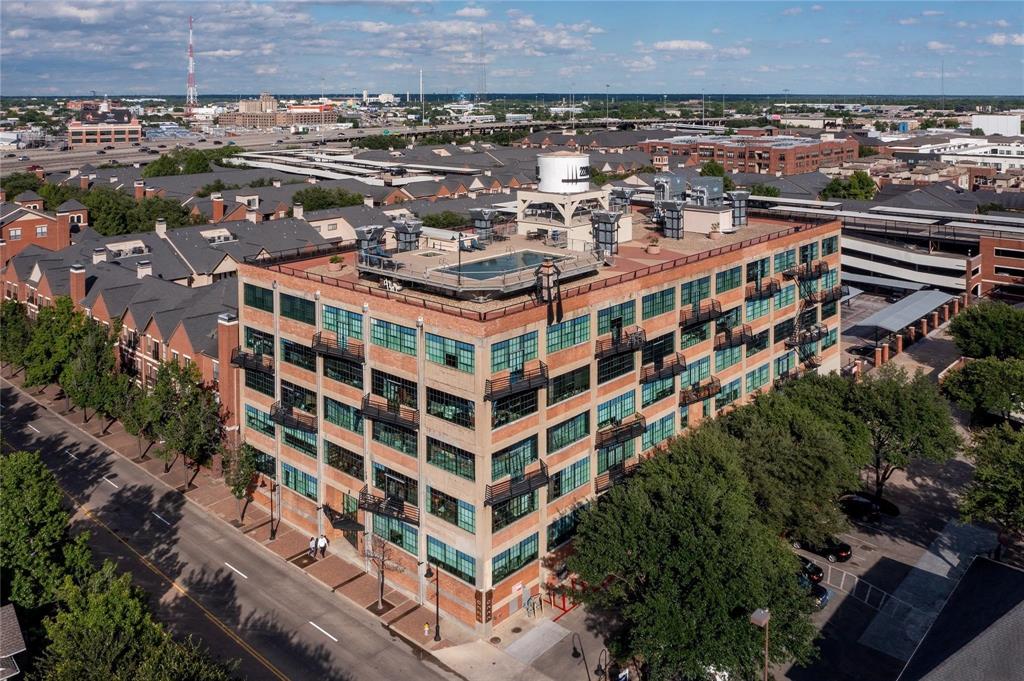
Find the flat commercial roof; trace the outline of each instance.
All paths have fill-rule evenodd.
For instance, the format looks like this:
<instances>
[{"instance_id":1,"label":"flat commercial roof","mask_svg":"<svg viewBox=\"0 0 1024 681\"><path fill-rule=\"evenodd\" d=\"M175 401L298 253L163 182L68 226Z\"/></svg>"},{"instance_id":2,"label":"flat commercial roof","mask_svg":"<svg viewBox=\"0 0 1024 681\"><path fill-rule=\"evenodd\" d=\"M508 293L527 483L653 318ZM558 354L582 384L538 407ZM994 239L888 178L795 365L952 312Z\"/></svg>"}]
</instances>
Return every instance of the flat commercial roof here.
<instances>
[{"instance_id":1,"label":"flat commercial roof","mask_svg":"<svg viewBox=\"0 0 1024 681\"><path fill-rule=\"evenodd\" d=\"M851 282L888 288L916 291L923 289L925 284L903 280L850 273L843 273L842 278L843 282Z\"/></svg>"},{"instance_id":2,"label":"flat commercial roof","mask_svg":"<svg viewBox=\"0 0 1024 681\"><path fill-rule=\"evenodd\" d=\"M874 206L869 211L890 214L897 214L926 217L953 218L963 221L1008 225L1024 226L1024 218L967 214L956 212L920 209L914 209L884 206Z\"/></svg>"},{"instance_id":3,"label":"flat commercial roof","mask_svg":"<svg viewBox=\"0 0 1024 681\"><path fill-rule=\"evenodd\" d=\"M791 207L779 205L771 208L773 211L793 213L835 218L835 217L856 219L857 218L928 225L937 224L940 220L932 219L918 218L895 215L855 211L837 211L795 206Z\"/></svg>"},{"instance_id":4,"label":"flat commercial roof","mask_svg":"<svg viewBox=\"0 0 1024 681\"><path fill-rule=\"evenodd\" d=\"M785 205L812 207L816 207L824 209L837 209L841 207L842 202L823 201L806 199L753 195L749 197L748 201L762 201Z\"/></svg>"},{"instance_id":5,"label":"flat commercial roof","mask_svg":"<svg viewBox=\"0 0 1024 681\"><path fill-rule=\"evenodd\" d=\"M857 326L875 327L891 332L896 332L912 324L942 305L953 299L952 295L940 291L929 290L925 291L917 291L861 321Z\"/></svg>"}]
</instances>

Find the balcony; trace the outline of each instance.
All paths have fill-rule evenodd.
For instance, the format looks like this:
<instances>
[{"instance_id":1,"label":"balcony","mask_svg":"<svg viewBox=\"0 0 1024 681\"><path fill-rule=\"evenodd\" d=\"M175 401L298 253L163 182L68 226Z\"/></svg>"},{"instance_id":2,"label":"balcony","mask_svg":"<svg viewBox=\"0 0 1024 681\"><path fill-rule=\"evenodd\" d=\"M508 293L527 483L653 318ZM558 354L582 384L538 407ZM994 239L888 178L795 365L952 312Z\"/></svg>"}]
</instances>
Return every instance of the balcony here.
<instances>
[{"instance_id":1,"label":"balcony","mask_svg":"<svg viewBox=\"0 0 1024 681\"><path fill-rule=\"evenodd\" d=\"M722 389L720 380L714 377L710 377L688 388L681 390L680 395L680 406L682 407L711 398L718 394Z\"/></svg>"},{"instance_id":2,"label":"balcony","mask_svg":"<svg viewBox=\"0 0 1024 681\"><path fill-rule=\"evenodd\" d=\"M779 375L778 375L773 384L774 388L778 388L789 382L794 381L802 377L806 372L805 370L799 367L794 367Z\"/></svg>"},{"instance_id":3,"label":"balcony","mask_svg":"<svg viewBox=\"0 0 1024 681\"><path fill-rule=\"evenodd\" d=\"M719 300L707 300L682 308L680 312L680 326L684 328L711 321L716 319L722 315L722 309Z\"/></svg>"},{"instance_id":4,"label":"balcony","mask_svg":"<svg viewBox=\"0 0 1024 681\"><path fill-rule=\"evenodd\" d=\"M415 506L409 504L402 498L393 496L389 497L371 492L368 485L364 485L358 496L358 508L367 512L394 518L410 524L419 525L420 521L419 509Z\"/></svg>"},{"instance_id":5,"label":"balcony","mask_svg":"<svg viewBox=\"0 0 1024 681\"><path fill-rule=\"evenodd\" d=\"M725 329L723 332L716 334L714 346L714 350L721 350L731 348L748 343L752 340L753 334L750 325L742 324L737 326Z\"/></svg>"},{"instance_id":6,"label":"balcony","mask_svg":"<svg viewBox=\"0 0 1024 681\"><path fill-rule=\"evenodd\" d=\"M534 391L546 386L549 374L547 365L543 362L536 362L533 366L525 367L519 370L511 371L506 375L486 380L484 396L485 400L493 400L524 392Z\"/></svg>"},{"instance_id":7,"label":"balcony","mask_svg":"<svg viewBox=\"0 0 1024 681\"><path fill-rule=\"evenodd\" d=\"M646 427L645 417L638 412L632 415L612 422L600 428L596 435L596 447L599 448L612 446L630 440L643 434Z\"/></svg>"},{"instance_id":8,"label":"balcony","mask_svg":"<svg viewBox=\"0 0 1024 681\"><path fill-rule=\"evenodd\" d=\"M319 354L363 364L365 360L364 344L360 341L344 337L338 337L333 334L318 332L312 338L312 349Z\"/></svg>"},{"instance_id":9,"label":"balcony","mask_svg":"<svg viewBox=\"0 0 1024 681\"><path fill-rule=\"evenodd\" d=\"M647 383L677 375L685 371L687 367L685 358L682 353L677 352L661 358L652 364L645 365L641 368L640 383Z\"/></svg>"},{"instance_id":10,"label":"balcony","mask_svg":"<svg viewBox=\"0 0 1024 681\"><path fill-rule=\"evenodd\" d=\"M808 353L806 354L801 354L800 359L808 369L816 369L820 367L823 361L821 356L816 354Z\"/></svg>"},{"instance_id":11,"label":"balcony","mask_svg":"<svg viewBox=\"0 0 1024 681\"><path fill-rule=\"evenodd\" d=\"M606 472L601 474L596 477L594 482L596 494L600 494L610 489L614 486L624 481L634 473L639 466L639 461L635 461L628 463L619 463L609 468Z\"/></svg>"},{"instance_id":12,"label":"balcony","mask_svg":"<svg viewBox=\"0 0 1024 681\"><path fill-rule=\"evenodd\" d=\"M819 260L812 263L805 263L788 269L783 272L784 279L812 279L820 277L827 273L830 268L826 261Z\"/></svg>"},{"instance_id":13,"label":"balcony","mask_svg":"<svg viewBox=\"0 0 1024 681\"><path fill-rule=\"evenodd\" d=\"M771 297L780 292L782 288L781 282L776 279L772 278L770 279L764 279L759 282L748 284L746 288L745 298L748 300L760 300Z\"/></svg>"},{"instance_id":14,"label":"balcony","mask_svg":"<svg viewBox=\"0 0 1024 681\"><path fill-rule=\"evenodd\" d=\"M274 371L274 360L272 356L252 352L240 347L232 350L230 362L234 366L248 370L254 370L273 375Z\"/></svg>"},{"instance_id":15,"label":"balcony","mask_svg":"<svg viewBox=\"0 0 1024 681\"><path fill-rule=\"evenodd\" d=\"M843 298L849 295L849 287L844 285L838 285L829 289L815 292L810 298L810 301L814 303L829 303L839 301Z\"/></svg>"},{"instance_id":16,"label":"balcony","mask_svg":"<svg viewBox=\"0 0 1024 681\"><path fill-rule=\"evenodd\" d=\"M799 331L785 341L786 347L795 347L807 343L816 342L822 340L830 332L825 324L816 324Z\"/></svg>"},{"instance_id":17,"label":"balcony","mask_svg":"<svg viewBox=\"0 0 1024 681\"><path fill-rule=\"evenodd\" d=\"M641 350L646 342L646 333L641 327L634 327L630 329L618 332L597 340L595 357L599 359L614 355Z\"/></svg>"},{"instance_id":18,"label":"balcony","mask_svg":"<svg viewBox=\"0 0 1024 681\"><path fill-rule=\"evenodd\" d=\"M285 402L277 402L272 405L270 414L271 420L280 425L300 430L311 432L317 432L317 421L316 416L301 410L292 405Z\"/></svg>"},{"instance_id":19,"label":"balcony","mask_svg":"<svg viewBox=\"0 0 1024 681\"><path fill-rule=\"evenodd\" d=\"M364 417L371 420L389 423L393 425L416 430L419 426L419 412L415 409L401 404L393 400L389 401L382 397L368 393L363 399L361 411Z\"/></svg>"},{"instance_id":20,"label":"balcony","mask_svg":"<svg viewBox=\"0 0 1024 681\"><path fill-rule=\"evenodd\" d=\"M542 488L549 482L548 468L543 462L539 462L539 468L530 472L526 472L518 477L513 477L491 485L487 485L485 489L485 505L491 506Z\"/></svg>"}]
</instances>

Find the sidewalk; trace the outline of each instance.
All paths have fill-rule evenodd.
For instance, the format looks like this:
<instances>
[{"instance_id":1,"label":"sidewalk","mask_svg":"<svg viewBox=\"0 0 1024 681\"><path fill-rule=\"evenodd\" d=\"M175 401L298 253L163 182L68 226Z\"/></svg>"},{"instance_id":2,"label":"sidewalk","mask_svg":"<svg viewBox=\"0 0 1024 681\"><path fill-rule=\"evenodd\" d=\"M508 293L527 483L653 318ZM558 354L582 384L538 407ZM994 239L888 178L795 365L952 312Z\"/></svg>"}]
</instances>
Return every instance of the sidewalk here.
<instances>
[{"instance_id":1,"label":"sidewalk","mask_svg":"<svg viewBox=\"0 0 1024 681\"><path fill-rule=\"evenodd\" d=\"M332 553L321 559L308 558L308 535L281 520L274 540L270 539L270 516L265 510L249 503L243 522L239 522L239 504L225 484L208 469L203 468L193 478L185 498L236 529L253 541L303 572L331 593L346 599L367 611L368 616L377 618L389 632L444 663L439 653L447 649L455 649L450 658L461 666L467 664L463 648L480 642L459 625L442 619L442 639L436 643L433 639L434 608L416 603L396 590L385 587L386 611L379 616L369 608L376 606L379 583L376 577L365 572L361 567ZM180 461L175 462L170 471L165 471L164 461L150 456L139 459L137 439L126 432L117 420L107 429L108 419L91 415L88 422L84 422L82 413L74 408L68 410L59 386L23 389L23 376L12 378L3 376L12 385L49 410L59 415L72 426L95 438L112 451L136 464L162 483L181 492L184 487L185 473ZM488 644L481 643L503 657L508 657ZM424 635L424 623L430 626L429 634ZM491 672L485 681L497 681ZM473 681L473 676L462 674Z\"/></svg>"}]
</instances>

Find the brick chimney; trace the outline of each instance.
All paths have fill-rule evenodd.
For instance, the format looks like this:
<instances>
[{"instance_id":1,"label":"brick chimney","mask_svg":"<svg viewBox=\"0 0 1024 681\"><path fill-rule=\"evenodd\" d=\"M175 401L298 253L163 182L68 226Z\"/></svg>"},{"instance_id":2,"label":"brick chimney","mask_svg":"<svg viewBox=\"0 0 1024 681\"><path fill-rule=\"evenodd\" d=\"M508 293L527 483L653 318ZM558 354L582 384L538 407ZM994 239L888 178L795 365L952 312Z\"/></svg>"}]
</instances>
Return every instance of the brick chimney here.
<instances>
[{"instance_id":1,"label":"brick chimney","mask_svg":"<svg viewBox=\"0 0 1024 681\"><path fill-rule=\"evenodd\" d=\"M273 179L275 180L272 180L272 186L276 188L280 188L282 185L281 181L277 179Z\"/></svg>"},{"instance_id":2,"label":"brick chimney","mask_svg":"<svg viewBox=\"0 0 1024 681\"><path fill-rule=\"evenodd\" d=\"M6 266L7 262L7 243L5 239L0 239L0 267Z\"/></svg>"},{"instance_id":3,"label":"brick chimney","mask_svg":"<svg viewBox=\"0 0 1024 681\"><path fill-rule=\"evenodd\" d=\"M155 225L155 232L160 238L165 239L167 230L167 223L165 218L157 218Z\"/></svg>"},{"instance_id":4,"label":"brick chimney","mask_svg":"<svg viewBox=\"0 0 1024 681\"><path fill-rule=\"evenodd\" d=\"M246 212L245 219L253 223L257 223L261 221L259 213L254 209L248 209Z\"/></svg>"},{"instance_id":5,"label":"brick chimney","mask_svg":"<svg viewBox=\"0 0 1024 681\"><path fill-rule=\"evenodd\" d=\"M210 196L212 203L212 222L218 222L222 220L225 212L224 201L223 197L221 193L214 193Z\"/></svg>"},{"instance_id":6,"label":"brick chimney","mask_svg":"<svg viewBox=\"0 0 1024 681\"><path fill-rule=\"evenodd\" d=\"M152 276L152 266L151 261L147 260L143 260L138 262L137 267L137 278L140 279L144 278L146 276Z\"/></svg>"},{"instance_id":7,"label":"brick chimney","mask_svg":"<svg viewBox=\"0 0 1024 681\"><path fill-rule=\"evenodd\" d=\"M304 217L304 209L303 204L299 203L295 203L293 206L293 217L301 219Z\"/></svg>"},{"instance_id":8,"label":"brick chimney","mask_svg":"<svg viewBox=\"0 0 1024 681\"><path fill-rule=\"evenodd\" d=\"M79 178L79 188L84 191L89 190L89 179L87 175L82 174L78 176Z\"/></svg>"},{"instance_id":9,"label":"brick chimney","mask_svg":"<svg viewBox=\"0 0 1024 681\"><path fill-rule=\"evenodd\" d=\"M75 263L70 268L69 285L70 289L69 294L76 309L81 309L81 301L86 297L86 270L81 264Z\"/></svg>"},{"instance_id":10,"label":"brick chimney","mask_svg":"<svg viewBox=\"0 0 1024 681\"><path fill-rule=\"evenodd\" d=\"M92 258L92 263L95 264L102 262L106 262L107 258L107 252L106 248L98 247L93 249Z\"/></svg>"},{"instance_id":11,"label":"brick chimney","mask_svg":"<svg viewBox=\"0 0 1024 681\"><path fill-rule=\"evenodd\" d=\"M225 407L225 423L228 428L237 428L239 424L238 419L238 376L239 370L231 364L231 357L232 351L239 346L239 323L236 315L232 313L223 313L219 315L217 333L219 373L219 385L220 403Z\"/></svg>"},{"instance_id":12,"label":"brick chimney","mask_svg":"<svg viewBox=\"0 0 1024 681\"><path fill-rule=\"evenodd\" d=\"M134 182L134 199L137 201L141 201L145 196L145 184L144 180L138 180Z\"/></svg>"},{"instance_id":13,"label":"brick chimney","mask_svg":"<svg viewBox=\"0 0 1024 681\"><path fill-rule=\"evenodd\" d=\"M157 196L157 188L145 187L145 198L153 198Z\"/></svg>"}]
</instances>

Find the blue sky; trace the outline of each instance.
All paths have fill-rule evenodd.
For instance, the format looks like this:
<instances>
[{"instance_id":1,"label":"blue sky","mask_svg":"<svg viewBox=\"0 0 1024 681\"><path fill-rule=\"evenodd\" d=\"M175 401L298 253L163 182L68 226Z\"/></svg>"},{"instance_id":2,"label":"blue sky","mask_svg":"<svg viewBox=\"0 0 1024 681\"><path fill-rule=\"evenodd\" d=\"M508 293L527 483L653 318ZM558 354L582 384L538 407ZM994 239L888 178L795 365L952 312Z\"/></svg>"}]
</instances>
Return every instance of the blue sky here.
<instances>
[{"instance_id":1,"label":"blue sky","mask_svg":"<svg viewBox=\"0 0 1024 681\"><path fill-rule=\"evenodd\" d=\"M605 92L637 92L822 93L939 94L940 65L944 62L946 94L1023 94L1024 90L1024 2L651 2L633 1L459 2L396 0L333 2L324 0L199 2L151 0L4 0L0 5L0 78L3 94L184 93L188 14L194 16L199 94L273 92L328 92L416 91L421 67L427 92L476 92L480 87L480 59L484 54L489 92Z\"/></svg>"}]
</instances>

